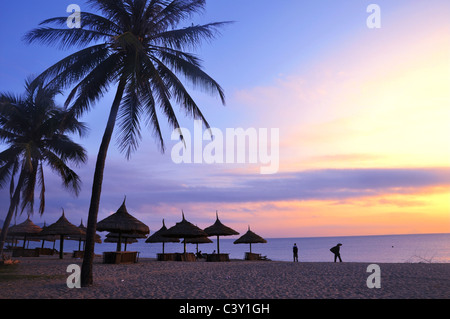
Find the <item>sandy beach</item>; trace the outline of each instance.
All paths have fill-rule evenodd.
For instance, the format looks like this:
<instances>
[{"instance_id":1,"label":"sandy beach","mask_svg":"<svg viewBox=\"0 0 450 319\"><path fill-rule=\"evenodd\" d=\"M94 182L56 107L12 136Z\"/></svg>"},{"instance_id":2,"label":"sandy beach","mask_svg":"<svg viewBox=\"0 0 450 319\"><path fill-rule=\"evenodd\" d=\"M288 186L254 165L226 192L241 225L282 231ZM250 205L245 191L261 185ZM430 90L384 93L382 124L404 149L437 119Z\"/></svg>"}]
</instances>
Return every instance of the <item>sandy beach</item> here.
<instances>
[{"instance_id":1,"label":"sandy beach","mask_svg":"<svg viewBox=\"0 0 450 319\"><path fill-rule=\"evenodd\" d=\"M366 281L371 274L367 272L367 266L371 263L302 263L267 261L235 261L218 263L202 262L159 262L155 260L141 258L138 263L117 265L103 264L100 257L94 263L94 286L80 289L67 287L66 281L70 273L66 272L68 264L81 264L81 260L68 257L61 261L55 256L31 258L18 258L21 262L15 266L0 266L0 299L31 299L35 298L76 299L139 299L143 298L166 299L320 299L326 298L349 299L357 299L450 298L450 264L407 263L397 264L380 263L381 277L381 288L368 289Z\"/></svg>"}]
</instances>

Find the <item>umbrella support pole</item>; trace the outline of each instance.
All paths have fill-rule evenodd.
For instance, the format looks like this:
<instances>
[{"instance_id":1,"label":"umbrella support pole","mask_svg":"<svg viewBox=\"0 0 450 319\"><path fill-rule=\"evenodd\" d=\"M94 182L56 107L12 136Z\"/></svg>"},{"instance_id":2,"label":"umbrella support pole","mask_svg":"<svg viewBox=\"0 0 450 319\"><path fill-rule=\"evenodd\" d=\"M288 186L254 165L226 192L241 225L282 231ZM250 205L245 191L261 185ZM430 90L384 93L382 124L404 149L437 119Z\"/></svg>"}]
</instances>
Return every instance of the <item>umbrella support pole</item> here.
<instances>
[{"instance_id":1,"label":"umbrella support pole","mask_svg":"<svg viewBox=\"0 0 450 319\"><path fill-rule=\"evenodd\" d=\"M120 231L119 233L119 237L118 238L116 251L119 252L121 251L121 239L122 235Z\"/></svg>"},{"instance_id":2,"label":"umbrella support pole","mask_svg":"<svg viewBox=\"0 0 450 319\"><path fill-rule=\"evenodd\" d=\"M63 259L63 247L64 239L64 235L60 235L60 247L59 258L62 259Z\"/></svg>"},{"instance_id":3,"label":"umbrella support pole","mask_svg":"<svg viewBox=\"0 0 450 319\"><path fill-rule=\"evenodd\" d=\"M220 254L219 241L219 235L217 235L217 253Z\"/></svg>"}]
</instances>

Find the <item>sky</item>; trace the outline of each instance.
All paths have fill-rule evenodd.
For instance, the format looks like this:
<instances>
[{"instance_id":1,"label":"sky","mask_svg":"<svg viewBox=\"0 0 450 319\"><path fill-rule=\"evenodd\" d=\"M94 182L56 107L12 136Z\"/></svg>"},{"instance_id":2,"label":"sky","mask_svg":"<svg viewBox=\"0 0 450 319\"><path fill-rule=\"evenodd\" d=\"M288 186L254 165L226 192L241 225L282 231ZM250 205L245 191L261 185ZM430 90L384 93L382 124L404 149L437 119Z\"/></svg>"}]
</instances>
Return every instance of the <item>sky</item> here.
<instances>
[{"instance_id":1,"label":"sky","mask_svg":"<svg viewBox=\"0 0 450 319\"><path fill-rule=\"evenodd\" d=\"M166 148L165 154L159 151L150 130L145 129L139 149L128 159L118 150L116 135L111 143L106 164L98 221L118 210L125 197L128 211L149 226L152 233L161 227L163 217L168 228L180 221L182 209L187 220L204 229L214 223L216 209L222 222L243 234L249 227L263 237L308 237L450 232L450 20L450 4L447 0L413 1L315 1L209 0L202 15L194 17L180 26L219 21L235 21L222 29L219 37L203 44L195 53L202 59L204 68L225 90L226 106L218 99L187 85L211 126L224 133L229 129L279 130L277 171L272 174L261 174L262 158L258 157L256 163L235 163L175 163L171 155L179 140L171 140L172 129L163 126ZM22 94L25 78L39 73L71 52L37 44L27 45L20 38L46 18L69 15L65 8L72 3L78 4L82 11L89 8L83 1L42 0L3 3L0 17L0 90ZM36 214L31 219L36 223L52 223L58 219L63 207L68 220L78 225L82 219L86 225L95 160L114 92L113 87L82 120L91 128L88 137L78 141L86 147L89 157L88 163L75 169L82 179L83 187L78 197L63 190L59 179L46 170L46 210L42 218ZM366 21L372 13L365 10L372 2L380 7L380 28L369 28ZM0 190L0 220L5 218L8 206L8 190ZM180 124L194 136L195 122L179 111ZM16 223L24 220L26 216L17 216ZM58 101L63 104L65 96L59 96Z\"/></svg>"}]
</instances>

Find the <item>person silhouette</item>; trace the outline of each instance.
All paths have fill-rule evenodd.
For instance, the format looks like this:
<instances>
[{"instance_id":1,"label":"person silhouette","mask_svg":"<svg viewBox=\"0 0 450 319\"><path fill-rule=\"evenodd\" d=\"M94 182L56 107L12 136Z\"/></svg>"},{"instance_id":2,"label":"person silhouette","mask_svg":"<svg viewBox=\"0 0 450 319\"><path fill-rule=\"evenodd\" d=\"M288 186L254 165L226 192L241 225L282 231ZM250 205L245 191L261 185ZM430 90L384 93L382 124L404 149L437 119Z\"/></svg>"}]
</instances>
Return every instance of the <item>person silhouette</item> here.
<instances>
[{"instance_id":1,"label":"person silhouette","mask_svg":"<svg viewBox=\"0 0 450 319\"><path fill-rule=\"evenodd\" d=\"M293 256L294 262L298 262L298 246L297 248L296 243L294 243L293 250Z\"/></svg>"},{"instance_id":2,"label":"person silhouette","mask_svg":"<svg viewBox=\"0 0 450 319\"><path fill-rule=\"evenodd\" d=\"M334 255L334 261L335 263L338 257L341 263L342 261L340 254L340 246L342 246L341 242L340 244L339 242L338 244L330 249L330 250Z\"/></svg>"}]
</instances>

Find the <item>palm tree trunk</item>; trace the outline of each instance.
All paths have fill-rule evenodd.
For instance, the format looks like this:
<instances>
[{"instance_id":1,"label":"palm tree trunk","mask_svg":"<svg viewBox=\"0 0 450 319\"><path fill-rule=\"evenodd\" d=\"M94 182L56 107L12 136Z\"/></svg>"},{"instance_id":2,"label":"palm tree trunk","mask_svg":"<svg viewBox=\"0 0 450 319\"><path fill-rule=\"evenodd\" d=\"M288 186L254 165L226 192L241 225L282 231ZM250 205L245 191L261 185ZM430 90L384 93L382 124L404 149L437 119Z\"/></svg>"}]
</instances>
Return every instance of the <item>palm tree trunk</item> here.
<instances>
[{"instance_id":1,"label":"palm tree trunk","mask_svg":"<svg viewBox=\"0 0 450 319\"><path fill-rule=\"evenodd\" d=\"M4 244L6 240L8 229L13 216L17 206L18 206L20 198L20 191L23 186L23 185L25 178L25 174L22 168L21 173L17 185L12 198L11 199L9 210L3 225L2 230L0 237L0 258L2 257L4 248Z\"/></svg>"},{"instance_id":2,"label":"palm tree trunk","mask_svg":"<svg viewBox=\"0 0 450 319\"><path fill-rule=\"evenodd\" d=\"M114 128L119 108L123 95L126 83L125 79L121 79L118 86L115 98L111 107L110 113L98 154L94 175L90 205L86 233L86 243L81 272L81 286L85 287L93 284L93 279L92 272L94 253L95 238L98 213L102 186L105 163L108 149Z\"/></svg>"}]
</instances>

